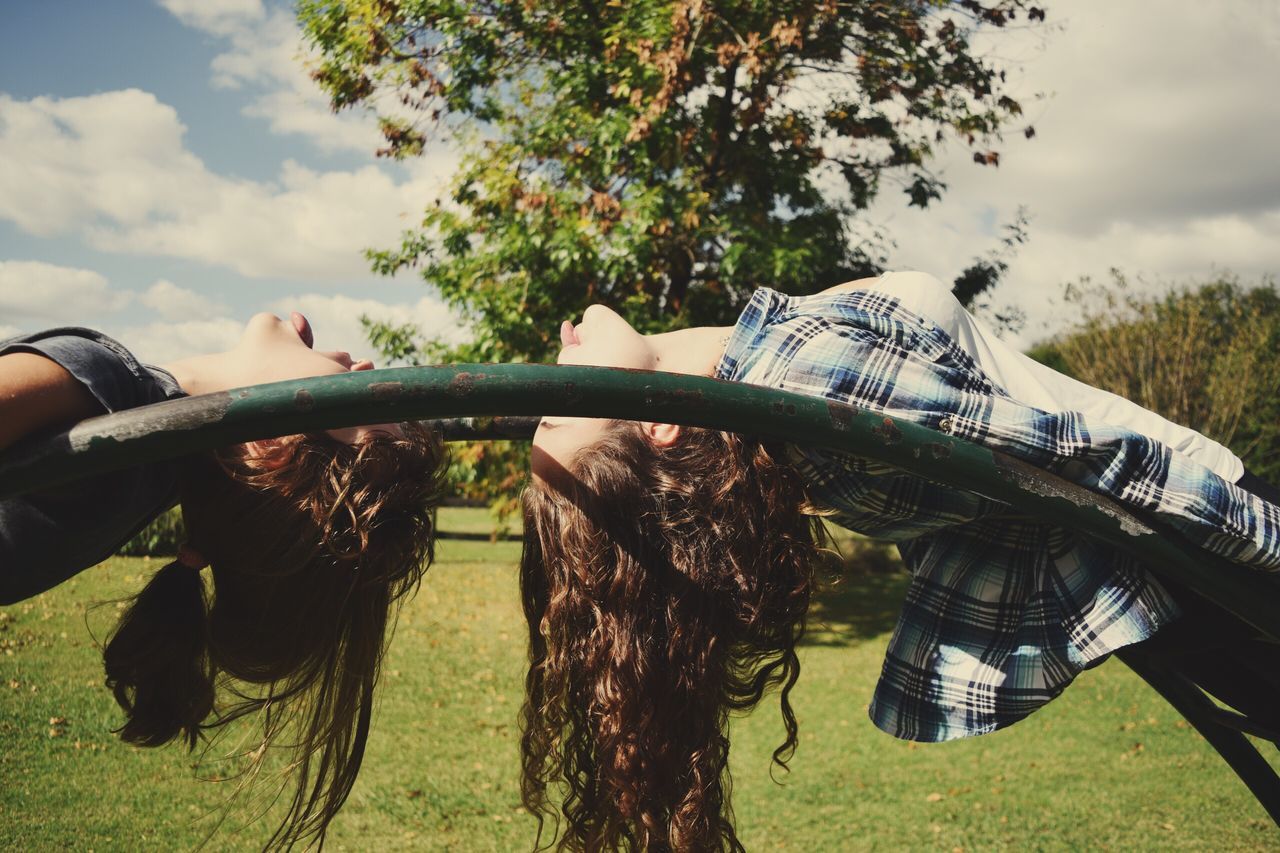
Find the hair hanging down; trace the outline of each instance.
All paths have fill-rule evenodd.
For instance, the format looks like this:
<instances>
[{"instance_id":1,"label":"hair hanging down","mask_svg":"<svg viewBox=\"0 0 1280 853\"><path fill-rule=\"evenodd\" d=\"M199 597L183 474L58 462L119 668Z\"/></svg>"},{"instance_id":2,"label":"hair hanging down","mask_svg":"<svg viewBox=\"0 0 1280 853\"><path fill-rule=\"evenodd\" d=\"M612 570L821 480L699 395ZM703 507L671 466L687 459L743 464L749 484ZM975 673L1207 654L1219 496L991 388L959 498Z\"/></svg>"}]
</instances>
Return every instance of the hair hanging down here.
<instances>
[{"instance_id":1,"label":"hair hanging down","mask_svg":"<svg viewBox=\"0 0 1280 853\"><path fill-rule=\"evenodd\" d=\"M233 449L191 460L182 472L181 501L189 541L212 565L212 595L207 597L200 573L176 561L163 568L135 598L108 641L104 653L107 682L127 716L120 735L131 743L154 746L179 738L193 748L204 732L259 711L263 738L247 753L252 762L245 778L252 780L265 749L287 732L291 778L296 786L287 814L267 845L285 847L310 840L322 843L328 825L348 795L362 761L370 704L396 602L415 587L432 558L432 509L439 497L445 461L440 438L419 424L406 424L404 439L374 431L353 447L321 433L286 437L256 456Z\"/></svg>"},{"instance_id":2,"label":"hair hanging down","mask_svg":"<svg viewBox=\"0 0 1280 853\"><path fill-rule=\"evenodd\" d=\"M530 661L522 719L523 801L542 823L557 812L547 801L547 786L564 791L558 846L572 849L739 850L729 800L727 719L730 711L752 709L768 689L778 686L786 737L772 757L783 767L797 744L797 723L788 698L800 670L796 647L804 628L819 533L797 473L759 440L720 431L686 428L674 447L653 447L634 423L616 422L602 441L580 453L572 465L575 481L558 489L536 482L525 495L525 548L521 569L523 602L530 635Z\"/></svg>"}]
</instances>

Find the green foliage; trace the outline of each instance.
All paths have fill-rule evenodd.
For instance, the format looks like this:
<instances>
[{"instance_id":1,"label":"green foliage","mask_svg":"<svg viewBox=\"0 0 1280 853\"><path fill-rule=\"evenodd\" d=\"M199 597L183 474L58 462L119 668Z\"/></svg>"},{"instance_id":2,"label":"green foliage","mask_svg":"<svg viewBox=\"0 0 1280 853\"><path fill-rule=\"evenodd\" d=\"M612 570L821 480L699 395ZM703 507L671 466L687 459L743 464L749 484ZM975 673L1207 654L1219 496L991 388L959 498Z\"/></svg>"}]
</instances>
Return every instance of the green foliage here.
<instances>
[{"instance_id":1,"label":"green foliage","mask_svg":"<svg viewBox=\"0 0 1280 853\"><path fill-rule=\"evenodd\" d=\"M529 470L529 442L481 441L453 445L448 474L454 495L466 500L486 502L497 517L498 528L505 529L506 524L519 510L518 492Z\"/></svg>"},{"instance_id":2,"label":"green foliage","mask_svg":"<svg viewBox=\"0 0 1280 853\"><path fill-rule=\"evenodd\" d=\"M1034 360L1066 375L1074 377L1068 364L1057 344L1053 340L1039 342L1030 348L1025 354Z\"/></svg>"},{"instance_id":3,"label":"green foliage","mask_svg":"<svg viewBox=\"0 0 1280 853\"><path fill-rule=\"evenodd\" d=\"M452 495L465 501L485 502L498 521L495 529L504 529L519 509L518 492L529 469L529 443L494 440L452 444L451 448L448 475ZM448 346L421 341L417 328L411 324L400 326L377 322L362 316L362 323L371 342L381 350L389 363L415 366L450 360Z\"/></svg>"},{"instance_id":4,"label":"green foliage","mask_svg":"<svg viewBox=\"0 0 1280 853\"><path fill-rule=\"evenodd\" d=\"M1018 248L1027 241L1029 218L1025 208L1020 207L1013 222L1005 226L996 247L985 256L978 258L955 279L951 290L959 302L972 313L980 314L1000 333L1007 331L1018 332L1025 323L1025 313L1021 308L1007 306L997 309L986 296L987 292L996 285L1008 270L1009 263Z\"/></svg>"},{"instance_id":5,"label":"green foliage","mask_svg":"<svg viewBox=\"0 0 1280 853\"><path fill-rule=\"evenodd\" d=\"M320 57L311 74L337 108L376 108L386 142L382 156L417 157L433 139L450 139L463 154L448 197L433 204L397 247L369 251L374 270L387 274L415 268L467 324L472 340L455 347L424 339L412 328L371 325L374 339L390 357L404 361L544 361L555 355L560 323L596 301L611 305L642 332L733 322L751 291L762 285L799 295L880 270L887 238L858 226L858 216L882 190L897 186L908 205L924 207L941 197L946 185L928 169L937 145L952 137L973 146L978 164L997 166L1000 131L1021 120L1022 106L1005 91L1005 70L970 44L975 33L1010 24L1037 25L1045 15L1028 0L624 0L300 0L299 23ZM963 278L968 300L995 282L1004 268L995 256L979 259Z\"/></svg>"},{"instance_id":6,"label":"green foliage","mask_svg":"<svg viewBox=\"0 0 1280 853\"><path fill-rule=\"evenodd\" d=\"M1271 482L1280 481L1280 294L1270 279L1248 288L1230 274L1154 296L1135 293L1124 275L1114 269L1109 283L1095 283L1086 278L1067 287L1066 300L1080 311L1081 319L1066 332L1032 350L1032 357L1091 385L1117 393L1180 424L1191 427L1231 448L1252 472Z\"/></svg>"},{"instance_id":7,"label":"green foliage","mask_svg":"<svg viewBox=\"0 0 1280 853\"><path fill-rule=\"evenodd\" d=\"M122 546L117 553L122 556L147 557L159 556L172 557L186 540L185 529L180 508L173 507L160 515Z\"/></svg>"},{"instance_id":8,"label":"green foliage","mask_svg":"<svg viewBox=\"0 0 1280 853\"><path fill-rule=\"evenodd\" d=\"M299 20L321 57L312 74L338 108L377 104L390 157L415 156L432 137L452 136L464 153L448 202L431 207L398 248L369 252L375 269L386 274L413 266L467 322L476 337L465 345L433 352L461 360L543 360L555 351L558 323L596 301L608 302L645 332L690 324L731 323L745 298L760 284L795 293L811 292L876 267L879 249L855 241L851 220L892 180L913 205L926 206L946 188L927 168L936 145L950 134L977 146L977 161L994 165L999 156L988 148L1023 108L1003 90L1004 72L969 44L975 30L1044 17L1025 0L848 2L810 0L746 3L735 0L579 0L499 0L462 4L446 0L302 0Z\"/></svg>"}]
</instances>

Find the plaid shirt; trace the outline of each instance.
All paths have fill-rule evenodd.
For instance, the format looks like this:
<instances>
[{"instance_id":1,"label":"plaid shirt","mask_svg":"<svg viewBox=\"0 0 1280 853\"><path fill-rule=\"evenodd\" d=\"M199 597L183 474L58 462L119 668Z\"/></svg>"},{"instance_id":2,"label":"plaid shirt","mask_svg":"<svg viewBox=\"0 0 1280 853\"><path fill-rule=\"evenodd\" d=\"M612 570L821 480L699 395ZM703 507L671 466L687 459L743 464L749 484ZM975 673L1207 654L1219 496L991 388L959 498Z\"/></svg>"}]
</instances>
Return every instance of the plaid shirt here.
<instances>
[{"instance_id":1,"label":"plaid shirt","mask_svg":"<svg viewBox=\"0 0 1280 853\"><path fill-rule=\"evenodd\" d=\"M1136 560L1118 549L974 494L949 490L853 454L793 446L792 461L806 478L812 499L834 512L833 521L867 535L894 541L913 576L869 711L875 725L900 738L932 742L985 733L1014 723L1060 694L1078 673L1123 646L1144 640L1180 613L1170 596ZM1268 571L1280 570L1280 510L1225 481L1204 466L1143 435L1069 411L1047 412L1021 404L991 382L965 351L930 321L904 309L891 294L869 290L796 298L761 288L739 318L715 376L835 400L901 418L1013 456L1171 523L1198 544L1220 555Z\"/></svg>"}]
</instances>

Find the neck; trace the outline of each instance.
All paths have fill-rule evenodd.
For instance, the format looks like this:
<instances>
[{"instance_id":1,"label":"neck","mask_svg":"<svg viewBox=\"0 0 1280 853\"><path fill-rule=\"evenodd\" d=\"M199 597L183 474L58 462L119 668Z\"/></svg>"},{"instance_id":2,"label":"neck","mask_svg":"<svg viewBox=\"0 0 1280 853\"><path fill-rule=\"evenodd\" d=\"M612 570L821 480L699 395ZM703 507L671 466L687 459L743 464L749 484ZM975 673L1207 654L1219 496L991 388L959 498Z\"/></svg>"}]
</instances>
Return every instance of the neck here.
<instances>
[{"instance_id":1,"label":"neck","mask_svg":"<svg viewBox=\"0 0 1280 853\"><path fill-rule=\"evenodd\" d=\"M654 355L654 369L667 372L706 376L711 376L723 354L733 326L699 327L652 335L648 339Z\"/></svg>"},{"instance_id":2,"label":"neck","mask_svg":"<svg viewBox=\"0 0 1280 853\"><path fill-rule=\"evenodd\" d=\"M192 396L227 390L232 386L225 380L225 372L222 368L224 353L214 353L181 359L161 366L173 375L184 392Z\"/></svg>"}]
</instances>

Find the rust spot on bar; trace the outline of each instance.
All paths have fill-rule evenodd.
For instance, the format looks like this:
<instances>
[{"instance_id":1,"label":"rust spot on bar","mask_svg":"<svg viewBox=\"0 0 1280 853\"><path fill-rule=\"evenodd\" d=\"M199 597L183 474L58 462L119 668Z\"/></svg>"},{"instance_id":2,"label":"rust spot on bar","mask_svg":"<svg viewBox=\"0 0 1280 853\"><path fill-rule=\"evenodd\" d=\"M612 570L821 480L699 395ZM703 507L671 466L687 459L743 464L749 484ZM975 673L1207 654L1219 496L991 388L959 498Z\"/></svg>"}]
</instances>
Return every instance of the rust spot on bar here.
<instances>
[{"instance_id":1,"label":"rust spot on bar","mask_svg":"<svg viewBox=\"0 0 1280 853\"><path fill-rule=\"evenodd\" d=\"M888 445L896 444L902 441L902 433L890 417L885 417L879 426L873 427L871 430L872 434L880 438Z\"/></svg>"},{"instance_id":2,"label":"rust spot on bar","mask_svg":"<svg viewBox=\"0 0 1280 853\"><path fill-rule=\"evenodd\" d=\"M784 403L779 401L775 401L771 403L772 414L794 416L797 410L794 404L790 403Z\"/></svg>"},{"instance_id":3,"label":"rust spot on bar","mask_svg":"<svg viewBox=\"0 0 1280 853\"><path fill-rule=\"evenodd\" d=\"M833 428L839 431L848 431L853 423L854 410L844 404L840 404L833 401L827 401L827 407L830 423Z\"/></svg>"},{"instance_id":4,"label":"rust spot on bar","mask_svg":"<svg viewBox=\"0 0 1280 853\"><path fill-rule=\"evenodd\" d=\"M313 395L305 389L299 389L294 396L294 407L299 411L304 412L308 412L314 409L315 405L315 401Z\"/></svg>"},{"instance_id":5,"label":"rust spot on bar","mask_svg":"<svg viewBox=\"0 0 1280 853\"><path fill-rule=\"evenodd\" d=\"M474 391L476 380L484 378L485 374L473 374L469 372L459 372L450 382L447 391L449 394L457 396L468 396Z\"/></svg>"},{"instance_id":6,"label":"rust spot on bar","mask_svg":"<svg viewBox=\"0 0 1280 853\"><path fill-rule=\"evenodd\" d=\"M952 448L944 444L935 442L931 442L926 445L932 457L936 460L942 460L947 459L951 456Z\"/></svg>"},{"instance_id":7,"label":"rust spot on bar","mask_svg":"<svg viewBox=\"0 0 1280 853\"><path fill-rule=\"evenodd\" d=\"M997 472L1002 479L1017 486L1026 492L1043 497L1064 499L1077 506L1099 512L1114 520L1122 532L1130 536L1141 536L1155 533L1152 529L1117 503L1102 495L1090 491L1083 487L1056 477L1020 460L1001 454L993 454Z\"/></svg>"},{"instance_id":8,"label":"rust spot on bar","mask_svg":"<svg viewBox=\"0 0 1280 853\"><path fill-rule=\"evenodd\" d=\"M153 433L180 432L223 421L235 404L235 398L230 392L222 391L196 397L184 397L141 409L132 409L87 419L73 426L65 435L68 453L78 454L98 445L113 445L146 437ZM47 444L60 439L55 436L42 442Z\"/></svg>"},{"instance_id":9,"label":"rust spot on bar","mask_svg":"<svg viewBox=\"0 0 1280 853\"><path fill-rule=\"evenodd\" d=\"M395 381L370 383L368 390L373 398L379 400L399 398L404 392L403 382Z\"/></svg>"}]
</instances>

